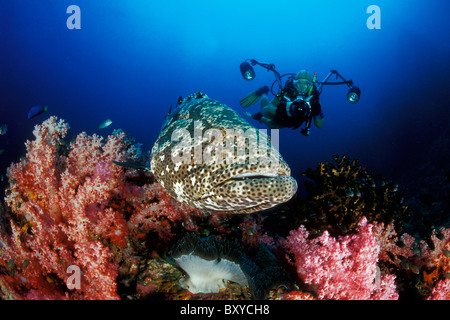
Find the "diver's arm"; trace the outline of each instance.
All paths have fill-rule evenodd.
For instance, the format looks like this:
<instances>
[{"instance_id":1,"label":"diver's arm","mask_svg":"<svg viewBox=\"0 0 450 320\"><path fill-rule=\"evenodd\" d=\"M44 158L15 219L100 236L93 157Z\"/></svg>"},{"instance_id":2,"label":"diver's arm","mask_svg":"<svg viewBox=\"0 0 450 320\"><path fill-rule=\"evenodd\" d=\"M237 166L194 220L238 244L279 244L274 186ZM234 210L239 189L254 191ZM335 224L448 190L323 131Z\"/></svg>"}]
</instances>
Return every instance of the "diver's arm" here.
<instances>
[{"instance_id":1,"label":"diver's arm","mask_svg":"<svg viewBox=\"0 0 450 320\"><path fill-rule=\"evenodd\" d=\"M314 124L318 129L319 127L319 129L323 127L324 123L324 116L323 112L320 112L320 114L318 116L314 117Z\"/></svg>"},{"instance_id":2,"label":"diver's arm","mask_svg":"<svg viewBox=\"0 0 450 320\"><path fill-rule=\"evenodd\" d=\"M314 121L314 125L318 128L322 128L324 123L324 115L322 111L322 106L319 100L319 96L317 95L310 101L312 109L314 109L313 115Z\"/></svg>"},{"instance_id":3,"label":"diver's arm","mask_svg":"<svg viewBox=\"0 0 450 320\"><path fill-rule=\"evenodd\" d=\"M270 103L271 104L278 107L278 106L281 102L282 100L282 96L280 95L279 97L278 95L274 97Z\"/></svg>"}]
</instances>

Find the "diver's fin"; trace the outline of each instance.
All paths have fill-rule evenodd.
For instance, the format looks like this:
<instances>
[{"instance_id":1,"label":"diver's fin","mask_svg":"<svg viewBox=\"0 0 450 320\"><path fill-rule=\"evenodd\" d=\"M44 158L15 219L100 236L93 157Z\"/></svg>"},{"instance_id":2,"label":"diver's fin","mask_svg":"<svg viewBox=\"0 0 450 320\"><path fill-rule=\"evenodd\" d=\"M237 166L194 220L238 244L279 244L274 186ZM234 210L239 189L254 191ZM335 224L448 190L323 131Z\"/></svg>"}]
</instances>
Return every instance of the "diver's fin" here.
<instances>
[{"instance_id":1,"label":"diver's fin","mask_svg":"<svg viewBox=\"0 0 450 320\"><path fill-rule=\"evenodd\" d=\"M267 94L269 92L269 88L266 86L264 86L251 93L247 95L242 99L241 98L240 103L241 107L246 108L250 107L251 106L257 102L261 97L263 94Z\"/></svg>"}]
</instances>

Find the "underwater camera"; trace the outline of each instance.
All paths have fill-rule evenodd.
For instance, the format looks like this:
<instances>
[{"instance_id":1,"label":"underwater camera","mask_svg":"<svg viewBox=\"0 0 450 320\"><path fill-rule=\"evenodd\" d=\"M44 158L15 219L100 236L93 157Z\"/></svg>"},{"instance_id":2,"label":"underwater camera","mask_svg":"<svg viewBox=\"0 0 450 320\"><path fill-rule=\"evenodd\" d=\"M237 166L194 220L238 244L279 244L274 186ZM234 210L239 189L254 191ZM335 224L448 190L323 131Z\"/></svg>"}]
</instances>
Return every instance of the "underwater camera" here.
<instances>
[{"instance_id":1,"label":"underwater camera","mask_svg":"<svg viewBox=\"0 0 450 320\"><path fill-rule=\"evenodd\" d=\"M293 101L287 103L286 108L287 112L288 112L293 116L300 116L305 118L308 117L311 112L311 106L309 102L301 98L298 98Z\"/></svg>"},{"instance_id":2,"label":"underwater camera","mask_svg":"<svg viewBox=\"0 0 450 320\"><path fill-rule=\"evenodd\" d=\"M330 70L329 74L321 81L316 81L314 76L314 83L318 83L318 91L321 95L324 85L341 85L346 84L350 89L347 94L347 101L352 104L356 104L360 100L361 91L359 87L355 86L352 80L346 80L338 71L334 70ZM292 73L289 73L282 75L276 70L274 64L262 63L257 61L253 59L248 59L240 64L240 71L242 76L246 81L250 81L254 79L256 75L253 66L258 65L274 73L276 80L272 83L271 90L272 94L276 96L278 94L273 92L273 88L276 82L278 85L280 91L283 87L282 81L281 79L286 76L292 76L296 74ZM331 82L329 81L332 75L336 75L336 79L343 80L338 82Z\"/></svg>"}]
</instances>

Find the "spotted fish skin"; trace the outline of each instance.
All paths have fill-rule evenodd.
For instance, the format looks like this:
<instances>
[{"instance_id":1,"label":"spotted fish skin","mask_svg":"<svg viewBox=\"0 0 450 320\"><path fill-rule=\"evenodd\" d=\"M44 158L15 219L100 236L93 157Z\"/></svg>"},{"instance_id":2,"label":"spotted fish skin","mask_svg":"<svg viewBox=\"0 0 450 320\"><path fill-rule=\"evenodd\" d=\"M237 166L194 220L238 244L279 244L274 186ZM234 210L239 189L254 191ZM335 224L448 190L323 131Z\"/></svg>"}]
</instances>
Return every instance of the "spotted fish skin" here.
<instances>
[{"instance_id":1,"label":"spotted fish skin","mask_svg":"<svg viewBox=\"0 0 450 320\"><path fill-rule=\"evenodd\" d=\"M212 212L251 213L267 209L289 200L297 192L297 181L290 176L290 169L276 149L272 148L269 139L260 132L246 121L236 112L225 104L210 98L205 94L198 92L178 102L177 108L168 116L152 149L151 158L151 169L157 180L172 197L178 201L198 209ZM246 145L246 153L238 155L237 147L230 149L226 143L230 130L246 132L258 132L259 138L266 142L268 149L271 153L271 158L278 161L269 161L259 153L250 147L249 139L237 141ZM181 131L190 134L185 137L191 147L185 151L184 155L188 154L189 161L179 161L177 157L180 153L180 140L174 139L174 133ZM223 150L222 161L205 161L205 157L199 161L198 155L220 155L218 151ZM219 142L214 146L220 147L214 152L207 153L213 141ZM197 133L204 133L199 139ZM234 142L238 138L228 140ZM215 140L219 136L223 138Z\"/></svg>"}]
</instances>

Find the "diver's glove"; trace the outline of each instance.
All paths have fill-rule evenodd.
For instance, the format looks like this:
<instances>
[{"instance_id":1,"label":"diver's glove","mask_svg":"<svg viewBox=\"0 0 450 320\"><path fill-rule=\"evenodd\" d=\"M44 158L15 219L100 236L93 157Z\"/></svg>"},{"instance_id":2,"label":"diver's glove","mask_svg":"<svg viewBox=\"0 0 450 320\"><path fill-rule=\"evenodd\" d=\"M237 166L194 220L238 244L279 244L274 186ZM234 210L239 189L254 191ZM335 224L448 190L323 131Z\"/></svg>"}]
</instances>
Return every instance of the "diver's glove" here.
<instances>
[{"instance_id":1,"label":"diver's glove","mask_svg":"<svg viewBox=\"0 0 450 320\"><path fill-rule=\"evenodd\" d=\"M261 123L262 121L262 113L260 112L258 112L253 115L252 116L253 119Z\"/></svg>"},{"instance_id":2,"label":"diver's glove","mask_svg":"<svg viewBox=\"0 0 450 320\"><path fill-rule=\"evenodd\" d=\"M258 112L253 115L248 112L244 112L245 116L255 120L261 123L262 121L262 113L260 112Z\"/></svg>"}]
</instances>

